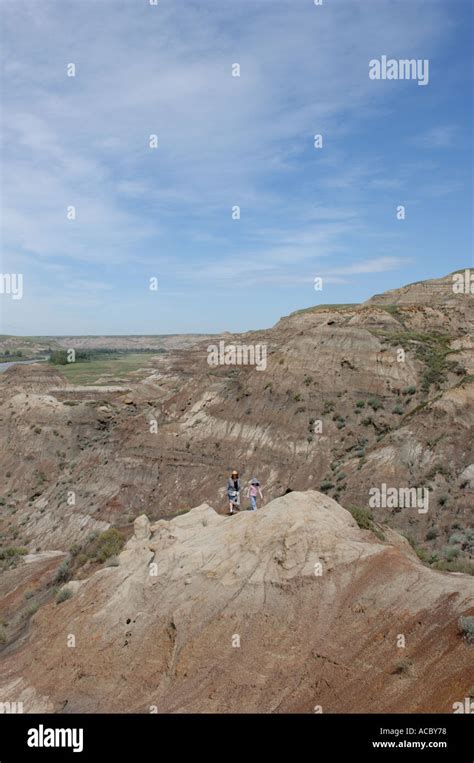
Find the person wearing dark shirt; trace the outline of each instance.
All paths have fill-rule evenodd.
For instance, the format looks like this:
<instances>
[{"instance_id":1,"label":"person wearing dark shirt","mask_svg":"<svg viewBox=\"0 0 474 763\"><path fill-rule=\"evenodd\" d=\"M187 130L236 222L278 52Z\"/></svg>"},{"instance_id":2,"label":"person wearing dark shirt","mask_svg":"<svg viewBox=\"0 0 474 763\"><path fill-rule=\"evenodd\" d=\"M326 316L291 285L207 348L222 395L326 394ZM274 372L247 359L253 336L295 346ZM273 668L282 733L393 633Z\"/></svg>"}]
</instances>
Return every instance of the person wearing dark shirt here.
<instances>
[{"instance_id":1,"label":"person wearing dark shirt","mask_svg":"<svg viewBox=\"0 0 474 763\"><path fill-rule=\"evenodd\" d=\"M229 514L233 514L240 510L240 495L241 485L238 472L235 470L233 470L230 477L227 482L227 494L229 501Z\"/></svg>"}]
</instances>

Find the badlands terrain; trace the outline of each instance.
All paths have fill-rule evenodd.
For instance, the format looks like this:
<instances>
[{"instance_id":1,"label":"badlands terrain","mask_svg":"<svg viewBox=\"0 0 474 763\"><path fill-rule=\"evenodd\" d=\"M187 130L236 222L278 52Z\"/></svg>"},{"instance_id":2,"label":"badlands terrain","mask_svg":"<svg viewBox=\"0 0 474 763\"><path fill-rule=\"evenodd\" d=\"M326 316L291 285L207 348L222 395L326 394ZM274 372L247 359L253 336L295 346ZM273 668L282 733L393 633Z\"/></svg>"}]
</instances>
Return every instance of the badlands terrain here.
<instances>
[{"instance_id":1,"label":"badlands terrain","mask_svg":"<svg viewBox=\"0 0 474 763\"><path fill-rule=\"evenodd\" d=\"M312 712L317 705L325 712L448 712L474 688L470 618L474 613L473 543L474 471L474 296L454 292L450 275L377 295L361 305L319 306L284 317L273 328L243 334L155 341L145 336L131 348L128 338L56 338L60 347L161 350L128 376L103 375L88 384L74 384L49 362L11 367L0 376L1 469L0 520L0 652L2 701L23 701L25 710L151 712L215 711ZM264 509L226 517L225 477L235 466L245 481L257 475L264 488ZM217 343L267 346L266 370L250 366L209 366L207 347ZM369 505L369 490L382 486L427 489L429 510ZM50 338L35 337L34 353L55 349ZM20 338L2 337L1 351L18 349ZM406 647L397 646L398 635L404 634ZM66 643L72 633L75 649Z\"/></svg>"}]
</instances>

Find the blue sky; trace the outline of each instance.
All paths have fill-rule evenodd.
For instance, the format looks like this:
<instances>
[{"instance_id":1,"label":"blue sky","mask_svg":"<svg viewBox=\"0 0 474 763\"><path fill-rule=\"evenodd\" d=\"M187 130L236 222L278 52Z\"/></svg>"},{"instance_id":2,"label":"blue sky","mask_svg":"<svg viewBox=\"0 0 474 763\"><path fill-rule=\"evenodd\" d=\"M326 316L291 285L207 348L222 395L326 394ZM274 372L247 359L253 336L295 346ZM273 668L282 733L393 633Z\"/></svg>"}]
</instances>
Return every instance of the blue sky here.
<instances>
[{"instance_id":1,"label":"blue sky","mask_svg":"<svg viewBox=\"0 0 474 763\"><path fill-rule=\"evenodd\" d=\"M438 277L459 267L472 266L472 2L460 0L323 0L322 7L309 0L161 0L154 7L146 0L3 0L1 39L5 57L2 75L2 273L23 273L23 299L1 295L3 333L24 334L120 334L235 331L271 326L281 315L316 303L359 302L375 293L423 278ZM382 57L429 59L429 82L425 87L412 80L370 80L369 60ZM323 134L323 149L314 148L313 135ZM75 205L77 220L67 220L66 208ZM398 204L407 208L404 221L395 217ZM233 205L241 206L240 221L230 217ZM158 134L158 149L149 148L149 135ZM314 291L314 277L323 277L323 291ZM76 77L67 77L67 64L75 63ZM151 277L158 278L158 292L148 289ZM240 77L232 77L232 64L240 64Z\"/></svg>"}]
</instances>

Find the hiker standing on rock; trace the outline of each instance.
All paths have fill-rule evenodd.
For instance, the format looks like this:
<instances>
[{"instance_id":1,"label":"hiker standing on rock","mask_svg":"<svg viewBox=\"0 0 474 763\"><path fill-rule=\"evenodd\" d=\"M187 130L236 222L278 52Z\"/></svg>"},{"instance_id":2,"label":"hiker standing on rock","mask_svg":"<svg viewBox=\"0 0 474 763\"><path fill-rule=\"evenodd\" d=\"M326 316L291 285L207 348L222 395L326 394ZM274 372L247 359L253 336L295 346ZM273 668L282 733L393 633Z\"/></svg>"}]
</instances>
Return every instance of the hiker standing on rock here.
<instances>
[{"instance_id":1,"label":"hiker standing on rock","mask_svg":"<svg viewBox=\"0 0 474 763\"><path fill-rule=\"evenodd\" d=\"M235 470L233 470L230 477L227 482L227 493L229 500L229 510L230 516L240 510L240 495L241 485L238 472Z\"/></svg>"},{"instance_id":2,"label":"hiker standing on rock","mask_svg":"<svg viewBox=\"0 0 474 763\"><path fill-rule=\"evenodd\" d=\"M251 505L251 511L257 511L257 494L263 501L263 496L262 492L260 488L260 482L254 477L250 482L247 491L247 495L250 499Z\"/></svg>"}]
</instances>

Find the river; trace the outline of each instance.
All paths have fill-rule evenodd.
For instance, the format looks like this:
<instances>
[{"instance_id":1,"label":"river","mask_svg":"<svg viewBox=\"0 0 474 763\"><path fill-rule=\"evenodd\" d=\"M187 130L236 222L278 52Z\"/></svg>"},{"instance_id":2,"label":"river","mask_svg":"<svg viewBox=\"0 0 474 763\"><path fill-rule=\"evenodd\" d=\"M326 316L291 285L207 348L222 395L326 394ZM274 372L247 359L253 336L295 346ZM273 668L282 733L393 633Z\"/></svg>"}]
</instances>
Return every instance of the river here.
<instances>
[{"instance_id":1,"label":"river","mask_svg":"<svg viewBox=\"0 0 474 763\"><path fill-rule=\"evenodd\" d=\"M29 360L16 361L0 362L0 374L7 370L11 366L19 364L29 364L48 361L47 357L44 358L41 358Z\"/></svg>"}]
</instances>

